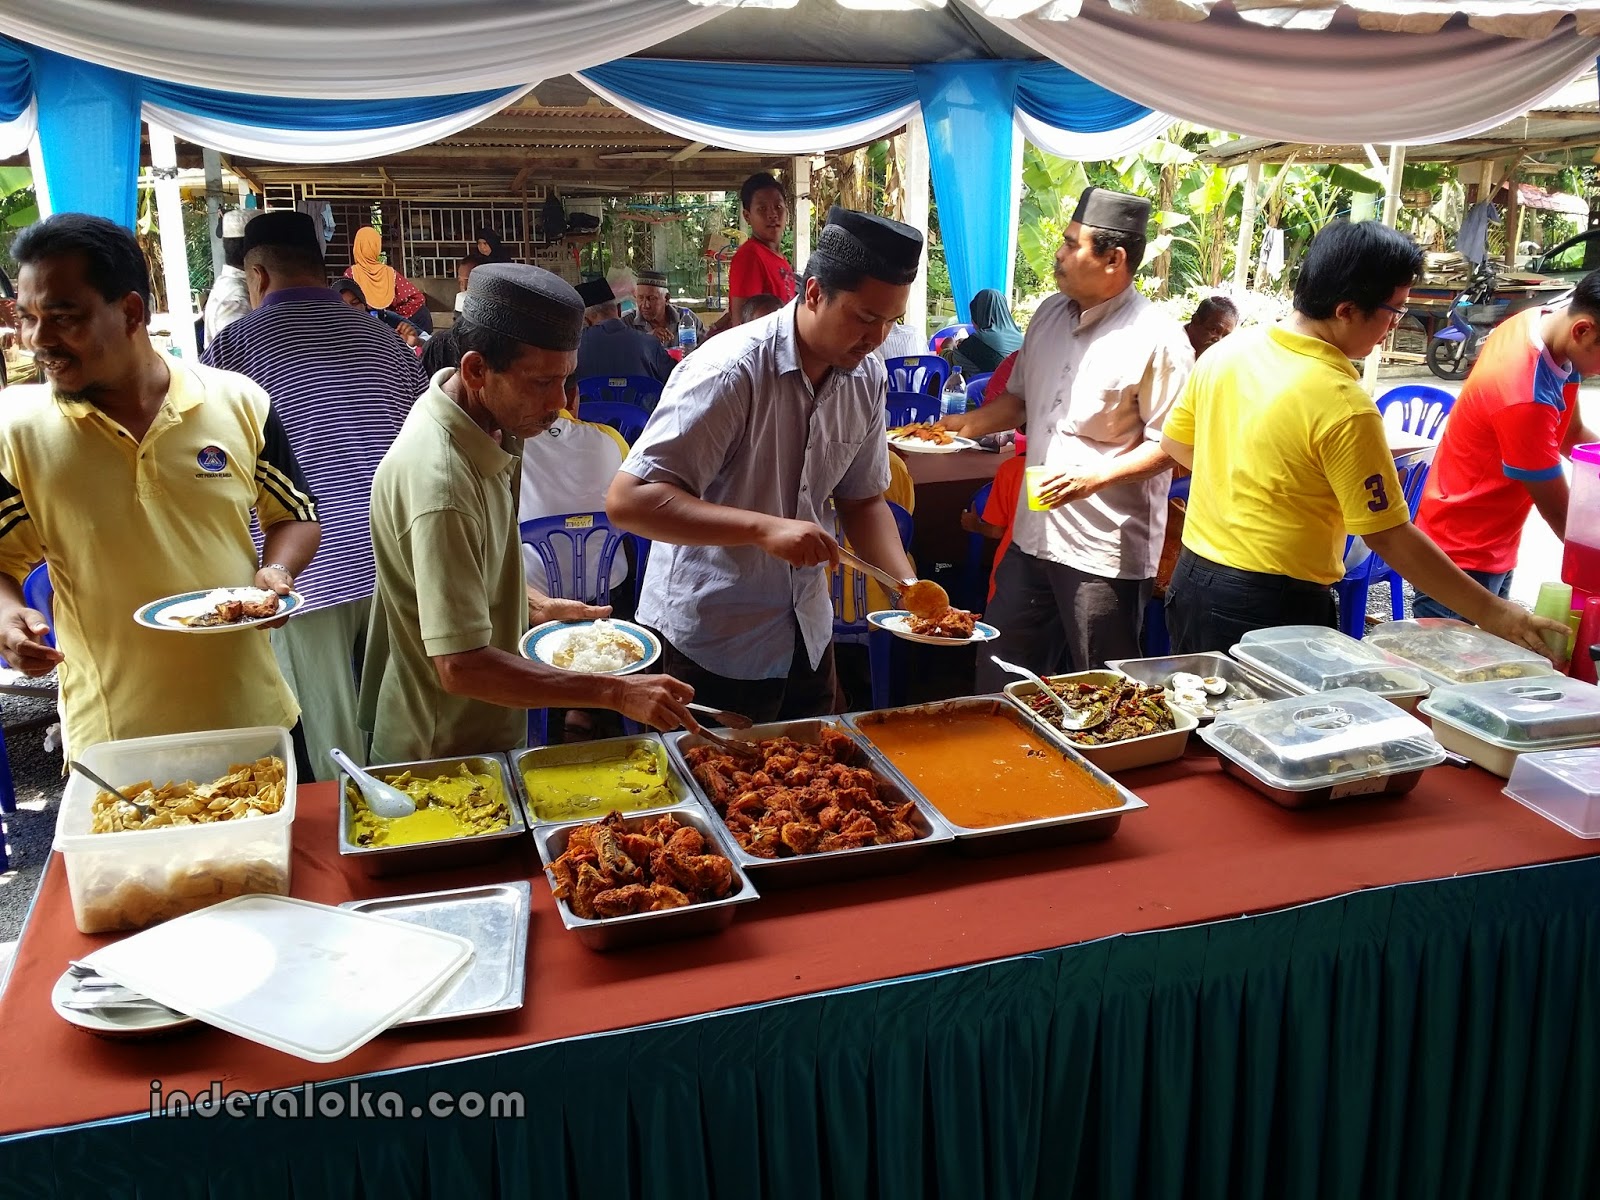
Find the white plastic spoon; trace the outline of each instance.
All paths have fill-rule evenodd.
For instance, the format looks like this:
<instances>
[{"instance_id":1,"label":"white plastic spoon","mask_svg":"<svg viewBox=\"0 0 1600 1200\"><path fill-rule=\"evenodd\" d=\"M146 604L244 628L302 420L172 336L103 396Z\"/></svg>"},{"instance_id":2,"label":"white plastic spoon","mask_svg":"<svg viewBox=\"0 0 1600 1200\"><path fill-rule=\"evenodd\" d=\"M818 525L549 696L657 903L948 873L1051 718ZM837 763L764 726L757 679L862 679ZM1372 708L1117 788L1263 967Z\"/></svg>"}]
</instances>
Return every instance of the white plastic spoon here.
<instances>
[{"instance_id":1,"label":"white plastic spoon","mask_svg":"<svg viewBox=\"0 0 1600 1200\"><path fill-rule=\"evenodd\" d=\"M329 750L329 758L351 778L363 795L370 810L378 817L388 819L404 818L413 814L416 810L415 802L406 793L376 778L358 766L341 749L333 748Z\"/></svg>"}]
</instances>

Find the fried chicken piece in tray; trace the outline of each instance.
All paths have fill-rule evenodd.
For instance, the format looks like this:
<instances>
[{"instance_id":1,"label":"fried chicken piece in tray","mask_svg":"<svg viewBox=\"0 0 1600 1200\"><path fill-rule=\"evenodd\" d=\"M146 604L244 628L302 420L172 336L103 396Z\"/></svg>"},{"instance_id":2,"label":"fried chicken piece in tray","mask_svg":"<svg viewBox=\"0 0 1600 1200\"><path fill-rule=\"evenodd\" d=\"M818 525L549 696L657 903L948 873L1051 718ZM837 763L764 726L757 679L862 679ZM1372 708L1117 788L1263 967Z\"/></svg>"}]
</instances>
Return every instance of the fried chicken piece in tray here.
<instances>
[{"instance_id":1,"label":"fried chicken piece in tray","mask_svg":"<svg viewBox=\"0 0 1600 1200\"><path fill-rule=\"evenodd\" d=\"M740 847L754 857L780 859L915 840L919 835L907 818L915 806L908 804L892 810L880 795L876 775L857 765L863 753L851 737L838 729L823 728L818 746L782 737L761 741L762 763L758 770L713 746L690 747L685 756L696 780L701 784Z\"/></svg>"},{"instance_id":2,"label":"fried chicken piece in tray","mask_svg":"<svg viewBox=\"0 0 1600 1200\"><path fill-rule=\"evenodd\" d=\"M730 860L708 849L699 830L678 823L669 813L644 821L639 829L629 830L621 813L612 811L605 819L578 827L571 832L565 851L547 867L556 898L567 901L575 915L589 920L671 909L722 898L731 893L736 878Z\"/></svg>"}]
</instances>

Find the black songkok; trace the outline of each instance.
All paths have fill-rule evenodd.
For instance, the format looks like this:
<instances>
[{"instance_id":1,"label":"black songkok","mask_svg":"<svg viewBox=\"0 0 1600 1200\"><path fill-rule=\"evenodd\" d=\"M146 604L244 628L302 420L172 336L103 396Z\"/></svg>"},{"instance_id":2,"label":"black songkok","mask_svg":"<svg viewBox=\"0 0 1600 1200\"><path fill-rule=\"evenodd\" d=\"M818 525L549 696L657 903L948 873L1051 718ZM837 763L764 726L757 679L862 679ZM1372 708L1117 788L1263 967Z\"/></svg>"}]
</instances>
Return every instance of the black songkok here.
<instances>
[{"instance_id":1,"label":"black songkok","mask_svg":"<svg viewBox=\"0 0 1600 1200\"><path fill-rule=\"evenodd\" d=\"M915 280L923 244L923 236L912 227L887 218L843 208L835 204L829 211L826 224L819 235L815 255L847 267L859 270L874 278L896 286L908 284Z\"/></svg>"},{"instance_id":2,"label":"black songkok","mask_svg":"<svg viewBox=\"0 0 1600 1200\"><path fill-rule=\"evenodd\" d=\"M1071 221L1095 228L1141 236L1146 235L1152 205L1147 199L1095 187L1084 190L1080 197Z\"/></svg>"},{"instance_id":3,"label":"black songkok","mask_svg":"<svg viewBox=\"0 0 1600 1200\"><path fill-rule=\"evenodd\" d=\"M471 288L466 295L462 315L467 321L536 348L564 351L576 350L583 326L584 300L571 285L550 271L530 265L511 263L488 263L473 270Z\"/></svg>"},{"instance_id":4,"label":"black songkok","mask_svg":"<svg viewBox=\"0 0 1600 1200\"><path fill-rule=\"evenodd\" d=\"M243 236L244 251L248 253L253 248L263 246L277 246L309 251L321 260L322 250L317 238L314 223L309 214L294 210L275 210L261 213L245 224Z\"/></svg>"},{"instance_id":5,"label":"black songkok","mask_svg":"<svg viewBox=\"0 0 1600 1200\"><path fill-rule=\"evenodd\" d=\"M586 308L591 308L610 302L615 299L615 295L607 281L601 277L580 283L576 289Z\"/></svg>"}]
</instances>

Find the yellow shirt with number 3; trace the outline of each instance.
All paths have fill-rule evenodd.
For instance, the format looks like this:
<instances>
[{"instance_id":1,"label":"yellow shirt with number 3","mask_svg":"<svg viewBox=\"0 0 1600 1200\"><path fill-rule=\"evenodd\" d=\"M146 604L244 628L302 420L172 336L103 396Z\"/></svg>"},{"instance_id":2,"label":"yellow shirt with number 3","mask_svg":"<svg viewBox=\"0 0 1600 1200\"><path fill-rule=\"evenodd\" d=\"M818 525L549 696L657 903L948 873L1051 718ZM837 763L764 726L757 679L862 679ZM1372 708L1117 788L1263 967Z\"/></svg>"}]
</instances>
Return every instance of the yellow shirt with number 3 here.
<instances>
[{"instance_id":1,"label":"yellow shirt with number 3","mask_svg":"<svg viewBox=\"0 0 1600 1200\"><path fill-rule=\"evenodd\" d=\"M1333 345L1277 326L1242 330L1221 341L1201 358L1163 428L1164 435L1194 448L1193 480L1183 539L1184 546L1204 558L1234 568L1332 585L1342 577L1345 537L1380 532L1410 520L1380 414L1349 360Z\"/></svg>"}]
</instances>

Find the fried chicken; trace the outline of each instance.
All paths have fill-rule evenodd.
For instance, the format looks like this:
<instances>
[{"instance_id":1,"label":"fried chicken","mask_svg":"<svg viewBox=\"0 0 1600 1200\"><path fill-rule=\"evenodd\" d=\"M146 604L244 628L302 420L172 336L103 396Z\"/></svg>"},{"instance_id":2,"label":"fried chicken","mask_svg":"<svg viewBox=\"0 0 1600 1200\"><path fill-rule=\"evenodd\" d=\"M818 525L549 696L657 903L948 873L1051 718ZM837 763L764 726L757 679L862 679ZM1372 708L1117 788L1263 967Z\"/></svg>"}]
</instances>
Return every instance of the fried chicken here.
<instances>
[{"instance_id":1,"label":"fried chicken","mask_svg":"<svg viewBox=\"0 0 1600 1200\"><path fill-rule=\"evenodd\" d=\"M746 775L739 761L711 746L695 746L685 754L692 770L741 848L757 858L777 859L914 840L920 836L911 817L914 804L892 810L879 793L878 777L860 765L865 756L854 740L840 729L824 728L816 746L785 737L761 741L762 770Z\"/></svg>"},{"instance_id":2,"label":"fried chicken","mask_svg":"<svg viewBox=\"0 0 1600 1200\"><path fill-rule=\"evenodd\" d=\"M928 616L910 615L906 622L906 629L913 634L959 640L967 640L974 634L976 617L972 612L949 607Z\"/></svg>"},{"instance_id":3,"label":"fried chicken","mask_svg":"<svg viewBox=\"0 0 1600 1200\"><path fill-rule=\"evenodd\" d=\"M722 898L732 893L737 879L731 861L709 849L701 831L670 816L626 818L614 811L601 820L572 829L564 852L546 867L556 899L566 901L576 916L592 920L671 909Z\"/></svg>"}]
</instances>

